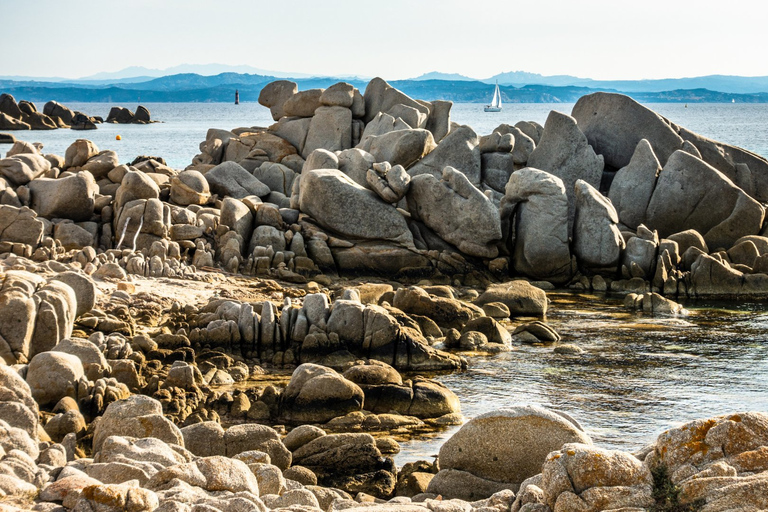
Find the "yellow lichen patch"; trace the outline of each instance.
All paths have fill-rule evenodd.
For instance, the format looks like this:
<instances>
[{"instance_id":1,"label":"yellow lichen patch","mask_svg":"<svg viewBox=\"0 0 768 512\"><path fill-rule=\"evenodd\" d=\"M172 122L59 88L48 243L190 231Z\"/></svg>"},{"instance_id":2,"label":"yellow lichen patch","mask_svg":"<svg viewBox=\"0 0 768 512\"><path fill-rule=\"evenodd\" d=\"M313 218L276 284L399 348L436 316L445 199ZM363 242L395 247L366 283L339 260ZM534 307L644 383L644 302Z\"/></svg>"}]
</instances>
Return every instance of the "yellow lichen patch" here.
<instances>
[{"instance_id":1,"label":"yellow lichen patch","mask_svg":"<svg viewBox=\"0 0 768 512\"><path fill-rule=\"evenodd\" d=\"M573 456L577 453L573 450L567 450L567 455L572 456Z\"/></svg>"},{"instance_id":2,"label":"yellow lichen patch","mask_svg":"<svg viewBox=\"0 0 768 512\"><path fill-rule=\"evenodd\" d=\"M717 423L715 419L710 419L705 421L700 426L692 426L688 429L691 431L691 436L688 442L684 443L683 447L687 449L690 453L692 455L699 453L706 455L709 451L709 447L706 443L705 439L708 432Z\"/></svg>"},{"instance_id":3,"label":"yellow lichen patch","mask_svg":"<svg viewBox=\"0 0 768 512\"><path fill-rule=\"evenodd\" d=\"M737 414L730 415L727 419L734 422L740 422L742 421L742 417L741 416Z\"/></svg>"}]
</instances>

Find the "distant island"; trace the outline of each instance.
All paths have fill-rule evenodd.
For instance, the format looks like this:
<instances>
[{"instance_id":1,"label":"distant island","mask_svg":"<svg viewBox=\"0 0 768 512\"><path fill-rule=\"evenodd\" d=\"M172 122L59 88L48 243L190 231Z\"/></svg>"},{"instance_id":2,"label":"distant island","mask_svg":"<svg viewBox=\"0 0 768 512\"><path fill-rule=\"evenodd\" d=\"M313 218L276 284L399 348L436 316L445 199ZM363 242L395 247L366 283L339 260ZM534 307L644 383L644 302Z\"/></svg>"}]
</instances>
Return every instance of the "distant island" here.
<instances>
[{"instance_id":1,"label":"distant island","mask_svg":"<svg viewBox=\"0 0 768 512\"><path fill-rule=\"evenodd\" d=\"M481 103L489 101L492 90L491 84L498 81L504 103L574 103L582 96L596 92L621 92L643 103L659 102L768 103L768 77L713 76L672 79L624 81L601 81L564 75L546 76L518 71L505 73L481 80L461 75L433 72L414 78L389 82L394 86L410 96L432 100L450 100L456 102ZM282 76L251 73L226 72L213 75L190 73L179 73L153 78L149 76L125 77L118 73L96 75L91 79L78 80L16 77L0 77L0 93L6 93L27 101L42 102L53 100L64 102L104 102L111 103L146 102L232 102L237 88L242 102L255 102L264 86ZM363 90L369 79L358 78L297 76L292 78L301 89L326 88L341 79ZM148 71L141 68L136 73ZM203 73L213 68L203 68Z\"/></svg>"}]
</instances>

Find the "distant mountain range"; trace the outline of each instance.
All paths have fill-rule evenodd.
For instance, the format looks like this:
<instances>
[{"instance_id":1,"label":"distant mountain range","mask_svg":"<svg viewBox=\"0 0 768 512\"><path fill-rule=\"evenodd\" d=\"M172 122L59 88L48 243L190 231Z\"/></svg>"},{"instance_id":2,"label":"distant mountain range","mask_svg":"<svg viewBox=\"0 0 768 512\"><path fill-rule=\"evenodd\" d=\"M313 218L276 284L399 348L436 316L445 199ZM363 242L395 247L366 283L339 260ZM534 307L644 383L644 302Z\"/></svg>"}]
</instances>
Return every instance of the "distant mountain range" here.
<instances>
[{"instance_id":1,"label":"distant mountain range","mask_svg":"<svg viewBox=\"0 0 768 512\"><path fill-rule=\"evenodd\" d=\"M389 82L394 86L413 97L428 100L444 99L459 102L489 102L493 91L492 85L498 79L504 103L560 102L569 103L586 94L598 91L623 92L642 102L720 102L761 103L768 102L768 77L735 77L714 75L707 77L655 80L625 81L599 81L568 76L545 76L523 72L505 73L480 81L462 75L431 72L416 78ZM202 73L178 73L156 77L146 76L147 72L161 72L144 68L129 68L115 74L100 74L78 80L46 79L27 77L0 77L0 93L11 93L17 100L75 102L135 103L139 102L233 102L235 90L239 90L241 102L256 101L261 90L267 83L282 78L284 74L243 73L231 71L210 75ZM298 83L300 90L326 87L343 80L364 91L368 78L348 77L319 77L297 76L289 77ZM219 65L209 65L213 67L190 66L199 69L219 69ZM140 76L122 76L130 73L144 73ZM248 67L230 66L239 69Z\"/></svg>"},{"instance_id":2,"label":"distant mountain range","mask_svg":"<svg viewBox=\"0 0 768 512\"><path fill-rule=\"evenodd\" d=\"M704 89L726 93L749 94L768 92L768 76L756 77L749 77L722 75L715 75L687 78L653 79L639 80L597 80L566 75L559 75L547 76L522 71L504 72L486 79L477 79L455 74L434 72L423 75L411 80L427 80L431 79L452 81L461 80L473 80L491 84L496 83L520 87L527 85L543 85L563 87L570 86L585 87L595 89L607 89L628 92L662 92L675 90Z\"/></svg>"}]
</instances>

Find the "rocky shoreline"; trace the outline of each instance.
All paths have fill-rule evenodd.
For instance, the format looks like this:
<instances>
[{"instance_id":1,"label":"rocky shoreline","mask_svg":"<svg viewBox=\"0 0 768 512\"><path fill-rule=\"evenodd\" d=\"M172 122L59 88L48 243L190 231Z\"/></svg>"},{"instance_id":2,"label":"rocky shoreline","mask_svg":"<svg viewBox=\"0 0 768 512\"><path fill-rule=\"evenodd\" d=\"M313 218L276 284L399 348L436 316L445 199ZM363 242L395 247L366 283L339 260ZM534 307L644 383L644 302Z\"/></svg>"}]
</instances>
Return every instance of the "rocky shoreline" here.
<instances>
[{"instance_id":1,"label":"rocky shoreline","mask_svg":"<svg viewBox=\"0 0 768 512\"><path fill-rule=\"evenodd\" d=\"M755 154L704 138L675 125L624 96L600 93L581 98L570 116L552 111L544 127L524 121L484 136L450 122L450 102L414 100L375 78L363 94L349 84L299 92L293 82L277 81L263 89L261 100L277 122L269 128L210 129L190 167L180 172L157 156L141 156L122 166L116 153L80 138L62 156L45 154L39 146L17 140L0 166L0 510L336 511L372 507L405 512L661 510L757 510L768 507L768 414L753 411L696 421L663 432L654 444L635 454L600 449L570 415L530 406L502 409L471 419L441 448L438 460L396 466L397 438L464 422L458 397L439 382L418 375L466 369L472 352L503 353L518 343L554 344L564 354L579 352L546 323L547 290L562 288L624 293L626 307L657 315L685 315L676 297L726 296L741 299L768 296L768 242L764 225L768 162Z\"/></svg>"},{"instance_id":2,"label":"rocky shoreline","mask_svg":"<svg viewBox=\"0 0 768 512\"><path fill-rule=\"evenodd\" d=\"M50 101L45 104L42 112L38 111L34 103L23 100L18 102L11 94L0 94L0 130L51 130L61 128L69 128L73 130L95 130L102 122L124 124L149 124L157 121L152 120L150 112L146 107L139 105L135 113L124 107L112 107L105 121L101 116L89 116L81 112L74 111L56 101ZM11 143L16 141L8 134L0 134L1 136L5 135ZM0 137L0 143L6 142Z\"/></svg>"}]
</instances>

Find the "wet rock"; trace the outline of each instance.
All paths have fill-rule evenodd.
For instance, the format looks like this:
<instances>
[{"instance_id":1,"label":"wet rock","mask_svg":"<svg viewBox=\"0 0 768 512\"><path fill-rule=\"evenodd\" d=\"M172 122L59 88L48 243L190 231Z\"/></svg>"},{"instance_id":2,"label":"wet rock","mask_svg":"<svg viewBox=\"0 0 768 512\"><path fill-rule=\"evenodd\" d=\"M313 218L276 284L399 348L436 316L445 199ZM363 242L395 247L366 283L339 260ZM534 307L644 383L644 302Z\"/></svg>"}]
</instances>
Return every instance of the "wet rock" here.
<instances>
[{"instance_id":1,"label":"wet rock","mask_svg":"<svg viewBox=\"0 0 768 512\"><path fill-rule=\"evenodd\" d=\"M294 463L305 467L316 473L319 483L324 486L335 487L352 492L362 491L380 496L388 496L394 489L396 483L394 466L391 460L384 459L376 446L374 438L367 434L332 434L317 438L294 451Z\"/></svg>"},{"instance_id":2,"label":"wet rock","mask_svg":"<svg viewBox=\"0 0 768 512\"><path fill-rule=\"evenodd\" d=\"M499 284L495 284L491 285L475 300L475 304L483 306L488 304L497 302L505 305L509 310L509 316L542 316L546 315L548 303L546 292L524 280L517 280Z\"/></svg>"}]
</instances>

